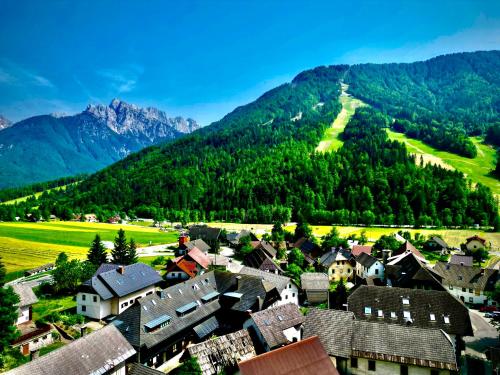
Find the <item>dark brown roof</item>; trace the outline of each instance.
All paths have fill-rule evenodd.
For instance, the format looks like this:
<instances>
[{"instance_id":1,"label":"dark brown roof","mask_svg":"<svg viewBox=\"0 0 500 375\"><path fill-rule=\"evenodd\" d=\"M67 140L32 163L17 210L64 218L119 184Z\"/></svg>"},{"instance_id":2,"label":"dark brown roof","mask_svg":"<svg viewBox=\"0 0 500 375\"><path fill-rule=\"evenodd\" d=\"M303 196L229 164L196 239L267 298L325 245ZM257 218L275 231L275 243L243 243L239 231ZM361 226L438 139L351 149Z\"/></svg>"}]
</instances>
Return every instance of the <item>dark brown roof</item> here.
<instances>
[{"instance_id":1,"label":"dark brown roof","mask_svg":"<svg viewBox=\"0 0 500 375\"><path fill-rule=\"evenodd\" d=\"M443 290L445 289L441 284L442 277L424 263L412 252L407 252L390 261L385 267L385 274L389 284L395 287L412 288L416 285L424 285L430 287L435 290Z\"/></svg>"},{"instance_id":2,"label":"dark brown roof","mask_svg":"<svg viewBox=\"0 0 500 375\"><path fill-rule=\"evenodd\" d=\"M188 347L188 352L191 357L196 357L202 371L202 375L210 375L220 373L222 369L229 368L234 368L238 362L246 360L255 357L256 353L250 336L245 329L216 338L207 340L201 343Z\"/></svg>"},{"instance_id":3,"label":"dark brown roof","mask_svg":"<svg viewBox=\"0 0 500 375\"><path fill-rule=\"evenodd\" d=\"M476 240L484 244L486 243L486 240L482 238L477 235L475 235L466 239L466 243L469 243L471 241Z\"/></svg>"},{"instance_id":4,"label":"dark brown roof","mask_svg":"<svg viewBox=\"0 0 500 375\"><path fill-rule=\"evenodd\" d=\"M255 276L267 281L275 285L277 289L280 293L287 288L290 283L295 283L290 277L281 275L274 273L268 272L250 267L244 266L239 273L249 275Z\"/></svg>"},{"instance_id":5,"label":"dark brown roof","mask_svg":"<svg viewBox=\"0 0 500 375\"><path fill-rule=\"evenodd\" d=\"M348 297L349 311L353 312L358 320L364 320L374 322L382 322L393 324L408 325L403 316L403 311L409 311L411 315L412 326L423 328L439 328L450 334L465 336L472 335L472 328L468 310L463 303L447 292L430 290L395 288L376 286L361 286ZM371 314L365 314L365 307L371 307ZM444 319L445 315L449 319L449 323L445 323ZM395 313L397 317L392 317L390 313ZM404 304L403 299L407 300L409 304ZM382 316L379 316L379 311L382 311ZM430 320L432 313L434 320Z\"/></svg>"},{"instance_id":6,"label":"dark brown roof","mask_svg":"<svg viewBox=\"0 0 500 375\"><path fill-rule=\"evenodd\" d=\"M318 337L312 337L260 355L249 360L245 361L239 363L239 368L242 375L286 375L290 374L299 375L337 375L339 374L325 350L322 346Z\"/></svg>"},{"instance_id":7,"label":"dark brown roof","mask_svg":"<svg viewBox=\"0 0 500 375\"><path fill-rule=\"evenodd\" d=\"M133 356L136 352L133 348L121 334L112 324L79 339L65 346L36 359L22 366L7 372L10 375L66 375L70 374L75 375L104 374L118 365L125 362L129 358Z\"/></svg>"},{"instance_id":8,"label":"dark brown roof","mask_svg":"<svg viewBox=\"0 0 500 375\"><path fill-rule=\"evenodd\" d=\"M269 272L273 272L283 273L283 270L277 265L273 261L262 248L257 248L249 254L244 258L244 265L254 268Z\"/></svg>"},{"instance_id":9,"label":"dark brown roof","mask_svg":"<svg viewBox=\"0 0 500 375\"><path fill-rule=\"evenodd\" d=\"M219 228L209 227L205 225L194 225L190 227L189 228L189 234L190 238L208 240L206 241L218 240L221 232L221 228Z\"/></svg>"},{"instance_id":10,"label":"dark brown roof","mask_svg":"<svg viewBox=\"0 0 500 375\"><path fill-rule=\"evenodd\" d=\"M451 285L456 287L471 288L475 290L488 291L493 289L498 278L498 270L488 268L484 269L478 267L462 266L458 264L452 264L441 262L437 262L434 267L434 271L440 274L443 278L443 284L448 286Z\"/></svg>"}]
</instances>

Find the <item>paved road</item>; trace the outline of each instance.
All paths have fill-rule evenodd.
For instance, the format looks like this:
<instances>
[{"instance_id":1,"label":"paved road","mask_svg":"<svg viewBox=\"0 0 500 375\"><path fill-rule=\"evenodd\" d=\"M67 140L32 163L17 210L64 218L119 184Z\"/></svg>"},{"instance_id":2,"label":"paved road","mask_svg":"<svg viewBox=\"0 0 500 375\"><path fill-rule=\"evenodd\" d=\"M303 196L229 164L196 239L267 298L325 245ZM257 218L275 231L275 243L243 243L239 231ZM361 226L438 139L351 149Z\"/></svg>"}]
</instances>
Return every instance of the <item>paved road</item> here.
<instances>
[{"instance_id":1,"label":"paved road","mask_svg":"<svg viewBox=\"0 0 500 375\"><path fill-rule=\"evenodd\" d=\"M474 334L474 337L465 337L464 340L466 344L466 353L482 357L484 357L484 351L489 347L498 345L499 341L499 334L495 327L490 324L488 318L484 318L484 314L474 310L469 310Z\"/></svg>"}]
</instances>

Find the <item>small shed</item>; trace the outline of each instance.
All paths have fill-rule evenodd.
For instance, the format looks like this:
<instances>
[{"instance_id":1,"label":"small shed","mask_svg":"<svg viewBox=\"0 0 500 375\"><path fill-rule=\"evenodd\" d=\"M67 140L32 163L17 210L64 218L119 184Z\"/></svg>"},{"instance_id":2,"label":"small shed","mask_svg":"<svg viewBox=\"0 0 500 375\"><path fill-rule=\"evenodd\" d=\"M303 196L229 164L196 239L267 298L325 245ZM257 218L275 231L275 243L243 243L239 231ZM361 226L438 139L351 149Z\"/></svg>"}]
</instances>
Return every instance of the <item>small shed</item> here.
<instances>
[{"instance_id":1,"label":"small shed","mask_svg":"<svg viewBox=\"0 0 500 375\"><path fill-rule=\"evenodd\" d=\"M303 273L301 276L301 288L305 291L307 300L310 303L322 303L328 301L329 286L329 282L328 275L324 273Z\"/></svg>"}]
</instances>

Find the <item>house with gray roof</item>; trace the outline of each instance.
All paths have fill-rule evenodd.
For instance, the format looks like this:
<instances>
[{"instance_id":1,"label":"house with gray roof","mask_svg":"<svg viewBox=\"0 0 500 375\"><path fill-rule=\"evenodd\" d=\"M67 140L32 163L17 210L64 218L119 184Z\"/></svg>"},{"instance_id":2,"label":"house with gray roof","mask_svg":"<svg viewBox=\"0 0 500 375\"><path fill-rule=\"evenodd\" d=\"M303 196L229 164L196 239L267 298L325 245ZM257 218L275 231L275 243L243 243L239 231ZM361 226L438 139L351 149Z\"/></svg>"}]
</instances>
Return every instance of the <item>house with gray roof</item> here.
<instances>
[{"instance_id":1,"label":"house with gray roof","mask_svg":"<svg viewBox=\"0 0 500 375\"><path fill-rule=\"evenodd\" d=\"M419 289L390 288L379 286L362 286L356 289L348 298L348 310L354 313L356 319L374 322L382 322L422 328L440 329L447 333L453 340L457 348L461 349L463 345L462 337L474 335L468 309L461 301L446 291L423 290Z\"/></svg>"},{"instance_id":2,"label":"house with gray roof","mask_svg":"<svg viewBox=\"0 0 500 375\"><path fill-rule=\"evenodd\" d=\"M263 248L259 247L244 257L243 264L246 266L258 269L267 272L278 274L283 274L284 272L273 260Z\"/></svg>"},{"instance_id":3,"label":"house with gray roof","mask_svg":"<svg viewBox=\"0 0 500 375\"><path fill-rule=\"evenodd\" d=\"M330 310L311 309L306 317L303 330L303 338L318 336L323 346L341 374L365 374L369 373L378 374L452 374L458 370L453 341L448 334L439 329L427 329L380 322L372 322L355 320L353 312Z\"/></svg>"},{"instance_id":4,"label":"house with gray roof","mask_svg":"<svg viewBox=\"0 0 500 375\"><path fill-rule=\"evenodd\" d=\"M464 266L473 266L473 257L469 255L457 254L452 254L449 261L450 264L454 264Z\"/></svg>"},{"instance_id":5,"label":"house with gray roof","mask_svg":"<svg viewBox=\"0 0 500 375\"><path fill-rule=\"evenodd\" d=\"M218 251L220 244L220 238L222 229L220 228L210 227L206 225L193 225L189 227L189 236L191 241L199 239L203 240L213 251Z\"/></svg>"},{"instance_id":6,"label":"house with gray roof","mask_svg":"<svg viewBox=\"0 0 500 375\"><path fill-rule=\"evenodd\" d=\"M279 294L274 285L258 277L219 271L212 271L139 299L130 307L115 318L113 322L138 353L138 361L155 368L183 350L188 344L203 341L211 335L223 333L228 329L241 329L244 321L248 318L248 313L265 309L279 299Z\"/></svg>"},{"instance_id":7,"label":"house with gray roof","mask_svg":"<svg viewBox=\"0 0 500 375\"><path fill-rule=\"evenodd\" d=\"M321 270L328 274L331 281L339 282L341 278L345 281L352 280L355 273L356 262L350 250L339 248L337 249L333 248L321 256L318 261L318 265Z\"/></svg>"},{"instance_id":8,"label":"house with gray roof","mask_svg":"<svg viewBox=\"0 0 500 375\"><path fill-rule=\"evenodd\" d=\"M80 286L76 297L77 305L77 313L88 317L92 319L102 319L111 315L117 315L127 309L137 300L151 294L156 290L156 286L163 280L156 270L143 263L137 263L131 265L123 266L111 264L105 264L101 265L94 275Z\"/></svg>"},{"instance_id":9,"label":"house with gray roof","mask_svg":"<svg viewBox=\"0 0 500 375\"><path fill-rule=\"evenodd\" d=\"M116 328L112 324L103 328L70 343L43 356L37 358L26 364L7 372L8 375L85 375L108 374L124 375L126 371L125 367L126 361L131 360L136 353L134 349Z\"/></svg>"},{"instance_id":10,"label":"house with gray roof","mask_svg":"<svg viewBox=\"0 0 500 375\"><path fill-rule=\"evenodd\" d=\"M250 319L245 322L243 326L245 328L258 339L260 346L257 350L266 352L293 342L299 341L301 337L301 328L304 321L304 317L301 313L297 305L289 303L253 313L250 314Z\"/></svg>"},{"instance_id":11,"label":"house with gray roof","mask_svg":"<svg viewBox=\"0 0 500 375\"><path fill-rule=\"evenodd\" d=\"M305 291L307 300L308 302L313 304L318 303L328 302L329 294L329 289L330 285L328 275L324 273L318 273L306 272L301 274L301 288Z\"/></svg>"},{"instance_id":12,"label":"house with gray roof","mask_svg":"<svg viewBox=\"0 0 500 375\"><path fill-rule=\"evenodd\" d=\"M467 304L476 305L485 305L496 304L488 295L488 292L493 291L498 280L498 270L464 265L441 262L437 262L433 269L437 273L442 276L442 284L449 292Z\"/></svg>"},{"instance_id":13,"label":"house with gray roof","mask_svg":"<svg viewBox=\"0 0 500 375\"><path fill-rule=\"evenodd\" d=\"M32 305L39 301L38 299L30 286L23 284L15 284L12 286L15 293L18 294L20 301L18 305L18 318L15 325L17 325L31 321L32 317Z\"/></svg>"},{"instance_id":14,"label":"house with gray roof","mask_svg":"<svg viewBox=\"0 0 500 375\"><path fill-rule=\"evenodd\" d=\"M201 369L203 375L213 375L223 373L234 373L238 368L238 363L256 356L254 345L247 330L243 329L238 331L199 343L188 347L188 352L190 357L195 357Z\"/></svg>"},{"instance_id":15,"label":"house with gray roof","mask_svg":"<svg viewBox=\"0 0 500 375\"><path fill-rule=\"evenodd\" d=\"M291 303L299 305L299 289L297 285L294 280L287 276L277 274L260 270L250 267L244 266L238 273L258 277L271 283L275 285L277 289L280 294L280 299L272 306L276 306L284 304Z\"/></svg>"},{"instance_id":16,"label":"house with gray roof","mask_svg":"<svg viewBox=\"0 0 500 375\"><path fill-rule=\"evenodd\" d=\"M373 256L369 254L363 252L358 256L356 258L356 276L359 278L366 279L370 277L375 277L383 279L384 277L384 266L382 262Z\"/></svg>"},{"instance_id":17,"label":"house with gray roof","mask_svg":"<svg viewBox=\"0 0 500 375\"><path fill-rule=\"evenodd\" d=\"M451 248L441 237L437 236L432 236L425 242L423 246L424 250L444 253L451 249Z\"/></svg>"}]
</instances>

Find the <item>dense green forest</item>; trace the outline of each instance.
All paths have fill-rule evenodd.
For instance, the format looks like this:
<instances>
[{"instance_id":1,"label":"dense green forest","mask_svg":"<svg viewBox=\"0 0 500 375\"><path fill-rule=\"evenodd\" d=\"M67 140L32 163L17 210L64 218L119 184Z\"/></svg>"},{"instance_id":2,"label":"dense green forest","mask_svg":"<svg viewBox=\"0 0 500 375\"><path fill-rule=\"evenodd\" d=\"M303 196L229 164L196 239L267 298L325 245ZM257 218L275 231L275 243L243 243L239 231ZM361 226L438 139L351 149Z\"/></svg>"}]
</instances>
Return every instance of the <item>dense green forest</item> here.
<instances>
[{"instance_id":1,"label":"dense green forest","mask_svg":"<svg viewBox=\"0 0 500 375\"><path fill-rule=\"evenodd\" d=\"M463 53L441 56L426 61L407 64L364 64L351 66L345 78L353 95L396 118L409 121L402 124L396 122L395 130L405 132L408 136L420 139L434 147L469 157L475 157L477 152L473 144L465 135L483 135L490 125L499 119L500 111L500 50L486 52Z\"/></svg>"},{"instance_id":2,"label":"dense green forest","mask_svg":"<svg viewBox=\"0 0 500 375\"><path fill-rule=\"evenodd\" d=\"M221 220L270 223L276 221L303 220L320 224L390 224L463 226L476 224L498 226L497 204L489 189L479 184L474 186L459 172L423 164L409 155L403 144L389 140L384 128L392 126L391 117L378 108L359 108L347 125L342 136L345 144L336 152L318 154L314 151L326 129L339 112L340 81L353 71L346 66L318 67L302 73L291 82L273 89L254 102L238 108L219 121L172 143L145 149L61 191L52 191L14 206L0 206L0 219L7 220L33 211L44 217L52 213L64 219L70 219L73 213L94 212L102 219L114 213L184 222ZM451 121L443 115L443 121Z\"/></svg>"}]
</instances>

